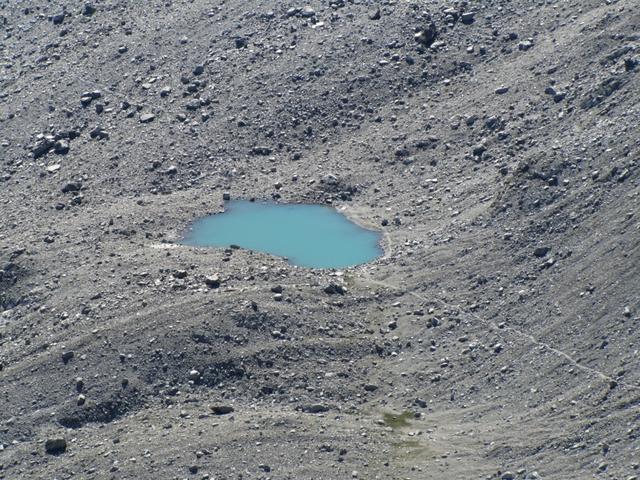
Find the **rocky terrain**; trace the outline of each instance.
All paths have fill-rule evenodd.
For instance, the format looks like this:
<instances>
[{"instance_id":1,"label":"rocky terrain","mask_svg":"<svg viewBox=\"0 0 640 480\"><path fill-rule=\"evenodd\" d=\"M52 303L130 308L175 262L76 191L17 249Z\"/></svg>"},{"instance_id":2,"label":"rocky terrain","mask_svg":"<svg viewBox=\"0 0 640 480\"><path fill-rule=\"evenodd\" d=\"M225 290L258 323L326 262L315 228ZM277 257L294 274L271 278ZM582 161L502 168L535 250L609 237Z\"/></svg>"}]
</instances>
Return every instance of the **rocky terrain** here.
<instances>
[{"instance_id":1,"label":"rocky terrain","mask_svg":"<svg viewBox=\"0 0 640 480\"><path fill-rule=\"evenodd\" d=\"M636 479L640 474L640 16L637 0L325 1L206 0L14 0L0 3L0 479L587 479ZM278 258L242 250L199 249L180 245L180 238L194 218L223 209L223 196L332 204L360 223L384 231L384 258L340 272L297 268Z\"/></svg>"}]
</instances>

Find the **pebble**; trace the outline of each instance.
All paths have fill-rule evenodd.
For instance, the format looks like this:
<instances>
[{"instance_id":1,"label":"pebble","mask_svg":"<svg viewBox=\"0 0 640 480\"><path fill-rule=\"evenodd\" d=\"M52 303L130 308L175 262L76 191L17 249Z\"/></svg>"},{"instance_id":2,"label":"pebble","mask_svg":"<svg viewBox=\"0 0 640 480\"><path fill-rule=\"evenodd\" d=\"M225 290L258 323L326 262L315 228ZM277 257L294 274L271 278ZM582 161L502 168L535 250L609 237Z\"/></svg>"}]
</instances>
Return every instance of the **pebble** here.
<instances>
[{"instance_id":1,"label":"pebble","mask_svg":"<svg viewBox=\"0 0 640 480\"><path fill-rule=\"evenodd\" d=\"M98 10L91 4L87 3L86 5L85 3L83 10L82 9L82 14L85 16L92 16Z\"/></svg>"},{"instance_id":2,"label":"pebble","mask_svg":"<svg viewBox=\"0 0 640 480\"><path fill-rule=\"evenodd\" d=\"M524 51L526 51L532 48L533 46L533 42L530 40L523 40L525 41L521 41L518 45L519 50Z\"/></svg>"},{"instance_id":3,"label":"pebble","mask_svg":"<svg viewBox=\"0 0 640 480\"><path fill-rule=\"evenodd\" d=\"M52 16L51 19L53 23L53 24L58 25L63 23L65 17L65 13L63 12Z\"/></svg>"},{"instance_id":4,"label":"pebble","mask_svg":"<svg viewBox=\"0 0 640 480\"><path fill-rule=\"evenodd\" d=\"M437 37L437 30L436 26L434 22L430 22L427 26L414 35L415 41L429 48L435 41Z\"/></svg>"},{"instance_id":5,"label":"pebble","mask_svg":"<svg viewBox=\"0 0 640 480\"><path fill-rule=\"evenodd\" d=\"M95 127L95 128L91 130L89 134L92 139L98 139L100 140L109 138L109 134L103 128L99 127Z\"/></svg>"},{"instance_id":6,"label":"pebble","mask_svg":"<svg viewBox=\"0 0 640 480\"><path fill-rule=\"evenodd\" d=\"M220 277L216 274L208 276L205 277L205 284L210 288L219 288L221 284Z\"/></svg>"},{"instance_id":7,"label":"pebble","mask_svg":"<svg viewBox=\"0 0 640 480\"><path fill-rule=\"evenodd\" d=\"M69 362L74 356L74 352L72 351L66 351L64 352L63 352L61 357L63 361L65 364Z\"/></svg>"},{"instance_id":8,"label":"pebble","mask_svg":"<svg viewBox=\"0 0 640 480\"><path fill-rule=\"evenodd\" d=\"M461 18L462 23L468 25L472 24L475 20L475 12L469 11L470 12L466 12L462 13Z\"/></svg>"},{"instance_id":9,"label":"pebble","mask_svg":"<svg viewBox=\"0 0 640 480\"><path fill-rule=\"evenodd\" d=\"M140 122L143 123L147 123L151 122L155 119L155 115L151 113L145 113L147 114L142 114L140 117Z\"/></svg>"},{"instance_id":10,"label":"pebble","mask_svg":"<svg viewBox=\"0 0 640 480\"><path fill-rule=\"evenodd\" d=\"M66 155L69 151L69 143L64 140L60 140L56 141L53 148L54 148L54 153L61 155Z\"/></svg>"},{"instance_id":11,"label":"pebble","mask_svg":"<svg viewBox=\"0 0 640 480\"><path fill-rule=\"evenodd\" d=\"M315 10L310 6L306 6L301 10L300 15L305 18L310 18L315 16L316 14Z\"/></svg>"}]
</instances>

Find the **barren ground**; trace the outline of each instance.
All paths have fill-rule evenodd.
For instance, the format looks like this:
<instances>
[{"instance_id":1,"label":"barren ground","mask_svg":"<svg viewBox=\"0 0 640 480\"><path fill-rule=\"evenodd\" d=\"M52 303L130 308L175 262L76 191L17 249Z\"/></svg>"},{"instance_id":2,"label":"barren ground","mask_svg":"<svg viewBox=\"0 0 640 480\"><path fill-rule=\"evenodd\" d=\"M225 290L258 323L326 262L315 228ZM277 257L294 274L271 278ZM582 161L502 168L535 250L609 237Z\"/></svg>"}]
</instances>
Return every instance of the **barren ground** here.
<instances>
[{"instance_id":1,"label":"barren ground","mask_svg":"<svg viewBox=\"0 0 640 480\"><path fill-rule=\"evenodd\" d=\"M0 3L0 473L2 479L492 479L636 479L640 471L640 17L637 0L479 1L321 1L107 0L88 3L74 0L11 0ZM223 191L235 198L331 203L357 221L384 231L385 256L370 264L338 272L301 269L264 254L180 246L180 236L195 217L222 210ZM47 452L46 441L63 438L67 447ZM209 288L205 277L219 274L220 288ZM331 283L345 288L344 295L324 292ZM283 287L283 302L274 297L275 286Z\"/></svg>"}]
</instances>

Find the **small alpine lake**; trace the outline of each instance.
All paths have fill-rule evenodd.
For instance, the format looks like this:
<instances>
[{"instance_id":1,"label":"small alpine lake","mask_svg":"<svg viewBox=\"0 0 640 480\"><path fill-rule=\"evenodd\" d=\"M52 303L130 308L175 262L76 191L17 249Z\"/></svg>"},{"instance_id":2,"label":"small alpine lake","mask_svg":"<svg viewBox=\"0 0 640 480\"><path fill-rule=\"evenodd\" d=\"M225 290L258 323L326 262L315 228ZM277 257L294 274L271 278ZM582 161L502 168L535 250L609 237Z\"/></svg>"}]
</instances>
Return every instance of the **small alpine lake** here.
<instances>
[{"instance_id":1,"label":"small alpine lake","mask_svg":"<svg viewBox=\"0 0 640 480\"><path fill-rule=\"evenodd\" d=\"M380 232L369 230L359 226L352 222L334 208L322 205L306 204L282 204L267 202L255 202L239 200L225 203L225 211L199 219L194 222L182 241L185 245L204 247L227 247L234 245L250 250L266 253L286 258L291 264L303 267L320 269L343 268L368 262L382 255Z\"/></svg>"}]
</instances>

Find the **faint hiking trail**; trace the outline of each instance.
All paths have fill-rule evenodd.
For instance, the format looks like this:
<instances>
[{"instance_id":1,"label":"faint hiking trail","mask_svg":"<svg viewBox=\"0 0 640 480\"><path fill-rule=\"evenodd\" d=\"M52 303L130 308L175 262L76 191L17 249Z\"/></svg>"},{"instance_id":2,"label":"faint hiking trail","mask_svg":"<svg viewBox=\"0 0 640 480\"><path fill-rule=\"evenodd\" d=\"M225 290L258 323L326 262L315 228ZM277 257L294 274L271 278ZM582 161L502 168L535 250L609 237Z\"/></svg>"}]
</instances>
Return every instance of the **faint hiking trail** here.
<instances>
[{"instance_id":1,"label":"faint hiking trail","mask_svg":"<svg viewBox=\"0 0 640 480\"><path fill-rule=\"evenodd\" d=\"M463 310L460 306L453 305L436 298L430 299L417 292L415 289L406 289L388 282L377 280L367 277L364 281L387 288L405 293L425 302L435 302L449 308L456 309L464 315L466 315L490 327L497 332L501 330L511 332L535 345L546 349L563 358L577 368L587 373L609 382L611 386L619 385L634 390L640 390L640 386L622 381L614 378L598 370L581 364L575 359L566 353L545 343L540 341L533 336L513 327L505 325L502 328L493 322L481 317L475 313Z\"/></svg>"}]
</instances>

